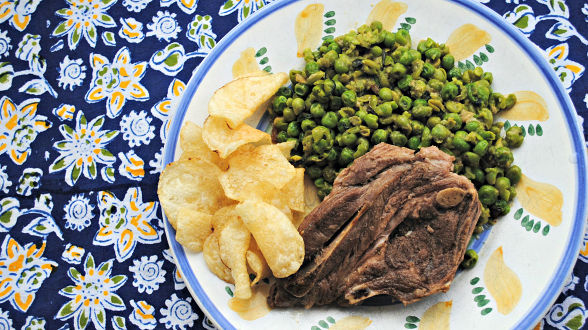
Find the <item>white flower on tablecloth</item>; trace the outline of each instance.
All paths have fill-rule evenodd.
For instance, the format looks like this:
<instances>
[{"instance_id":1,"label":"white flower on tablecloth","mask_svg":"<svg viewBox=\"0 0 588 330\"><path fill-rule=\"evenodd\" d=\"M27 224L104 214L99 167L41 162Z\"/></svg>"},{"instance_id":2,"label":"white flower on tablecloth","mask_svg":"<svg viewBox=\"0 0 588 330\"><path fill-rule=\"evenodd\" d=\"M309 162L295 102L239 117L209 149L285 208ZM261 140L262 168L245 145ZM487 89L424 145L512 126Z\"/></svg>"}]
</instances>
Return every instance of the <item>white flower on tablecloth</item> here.
<instances>
[{"instance_id":1,"label":"white flower on tablecloth","mask_svg":"<svg viewBox=\"0 0 588 330\"><path fill-rule=\"evenodd\" d=\"M144 110L137 113L133 110L128 114L123 116L120 123L121 131L123 134L123 139L127 141L130 147L140 146L142 144L148 145L155 136L154 132L155 128L153 125L150 125L152 118L148 116Z\"/></svg>"},{"instance_id":2,"label":"white flower on tablecloth","mask_svg":"<svg viewBox=\"0 0 588 330\"><path fill-rule=\"evenodd\" d=\"M31 330L45 330L46 328L46 322L44 318L30 315L26 318L26 322L22 329Z\"/></svg>"},{"instance_id":3,"label":"white flower on tablecloth","mask_svg":"<svg viewBox=\"0 0 588 330\"><path fill-rule=\"evenodd\" d=\"M75 124L75 129L63 123L59 128L64 140L56 141L53 146L60 154L49 167L49 173L65 171L65 181L68 185L73 186L82 174L87 178L92 180L96 178L98 171L98 164L103 164L109 166L115 162L116 158L106 147L119 133L119 131L113 130L101 130L105 120L103 116L99 116L88 122L81 109L76 116Z\"/></svg>"},{"instance_id":4,"label":"white flower on tablecloth","mask_svg":"<svg viewBox=\"0 0 588 330\"><path fill-rule=\"evenodd\" d=\"M562 303L553 305L545 316L545 321L552 326L559 329L583 329L586 322L586 318L588 317L588 311L587 311L583 301L577 297L573 296L568 296Z\"/></svg>"},{"instance_id":5,"label":"white flower on tablecloth","mask_svg":"<svg viewBox=\"0 0 588 330\"><path fill-rule=\"evenodd\" d=\"M12 183L9 179L8 175L6 172L6 166L0 166L0 191L5 192L3 193L8 193L8 189L12 184Z\"/></svg>"},{"instance_id":6,"label":"white flower on tablecloth","mask_svg":"<svg viewBox=\"0 0 588 330\"><path fill-rule=\"evenodd\" d=\"M114 315L111 320L112 328L115 330L125 330L127 329L126 324L126 320L123 316Z\"/></svg>"},{"instance_id":7,"label":"white flower on tablecloth","mask_svg":"<svg viewBox=\"0 0 588 330\"><path fill-rule=\"evenodd\" d=\"M135 12L139 12L143 10L152 0L123 0L122 4L126 7L128 11Z\"/></svg>"},{"instance_id":8,"label":"white flower on tablecloth","mask_svg":"<svg viewBox=\"0 0 588 330\"><path fill-rule=\"evenodd\" d=\"M0 308L0 329L14 330L13 325L12 319L11 321L8 311L4 311L4 310Z\"/></svg>"},{"instance_id":9,"label":"white flower on tablecloth","mask_svg":"<svg viewBox=\"0 0 588 330\"><path fill-rule=\"evenodd\" d=\"M83 63L83 60L80 58L73 60L66 55L60 65L58 81L58 86L62 87L64 90L69 87L70 91L73 91L74 87L82 85L84 80L86 76L86 67Z\"/></svg>"},{"instance_id":10,"label":"white flower on tablecloth","mask_svg":"<svg viewBox=\"0 0 588 330\"><path fill-rule=\"evenodd\" d=\"M123 200L119 200L114 194L108 191L100 191L97 196L98 204L100 211L100 217L99 221L100 227L93 239L93 244L101 246L113 246L117 261L122 262L131 257L138 243L149 244L160 243L163 232L152 225L151 221L157 219L157 214L158 202L153 201L149 202L143 202L142 193L141 189L137 187L128 189Z\"/></svg>"},{"instance_id":11,"label":"white flower on tablecloth","mask_svg":"<svg viewBox=\"0 0 588 330\"><path fill-rule=\"evenodd\" d=\"M40 42L41 36L39 35L26 34L18 45L18 48L15 53L16 57L24 61L30 61L33 57L38 55L41 49Z\"/></svg>"},{"instance_id":12,"label":"white flower on tablecloth","mask_svg":"<svg viewBox=\"0 0 588 330\"><path fill-rule=\"evenodd\" d=\"M82 260L82 258L86 250L82 247L77 246L70 243L68 243L65 247L61 257L62 259L63 260L71 264L80 264Z\"/></svg>"},{"instance_id":13,"label":"white flower on tablecloth","mask_svg":"<svg viewBox=\"0 0 588 330\"><path fill-rule=\"evenodd\" d=\"M155 329L157 325L157 321L154 317L155 308L143 300L136 302L134 300L130 300L130 304L133 309L132 313L129 316L129 321L133 324L137 326L142 330L150 330Z\"/></svg>"},{"instance_id":14,"label":"white flower on tablecloth","mask_svg":"<svg viewBox=\"0 0 588 330\"><path fill-rule=\"evenodd\" d=\"M175 77L168 87L167 96L156 104L151 108L151 114L163 122L160 128L160 137L163 143L167 141L167 136L171 122L186 86L186 84Z\"/></svg>"},{"instance_id":15,"label":"white flower on tablecloth","mask_svg":"<svg viewBox=\"0 0 588 330\"><path fill-rule=\"evenodd\" d=\"M581 11L582 11L582 13L586 16L585 18L585 22L588 22L588 4L584 4L584 5Z\"/></svg>"},{"instance_id":16,"label":"white flower on tablecloth","mask_svg":"<svg viewBox=\"0 0 588 330\"><path fill-rule=\"evenodd\" d=\"M9 50L12 49L11 40L11 38L7 36L8 32L9 31L0 31L0 58L4 56L8 56L9 54Z\"/></svg>"},{"instance_id":17,"label":"white flower on tablecloth","mask_svg":"<svg viewBox=\"0 0 588 330\"><path fill-rule=\"evenodd\" d=\"M191 14L195 12L197 8L197 5L199 0L160 0L160 6L163 7L168 7L172 5L174 3L176 3L181 10L187 14Z\"/></svg>"},{"instance_id":18,"label":"white flower on tablecloth","mask_svg":"<svg viewBox=\"0 0 588 330\"><path fill-rule=\"evenodd\" d=\"M176 39L178 34L181 30L179 24L175 18L177 14L173 13L158 11L156 16L152 17L152 23L148 23L147 27L150 31L146 32L146 36L154 36L160 40L164 40L168 42L172 39Z\"/></svg>"},{"instance_id":19,"label":"white flower on tablecloth","mask_svg":"<svg viewBox=\"0 0 588 330\"><path fill-rule=\"evenodd\" d=\"M565 293L570 290L573 291L575 288L576 284L580 283L579 282L579 278L572 273L567 279L566 283L564 285L562 292L562 293L566 294Z\"/></svg>"},{"instance_id":20,"label":"white flower on tablecloth","mask_svg":"<svg viewBox=\"0 0 588 330\"><path fill-rule=\"evenodd\" d=\"M166 329L183 330L194 325L194 321L198 319L198 314L194 312L191 305L192 299L190 296L185 299L181 299L174 293L170 298L165 301L166 308L161 308L160 311L164 318L159 319L159 322L165 324Z\"/></svg>"},{"instance_id":21,"label":"white flower on tablecloth","mask_svg":"<svg viewBox=\"0 0 588 330\"><path fill-rule=\"evenodd\" d=\"M86 228L91 224L91 220L94 216L93 212L94 206L91 204L89 199L84 196L84 194L80 194L72 196L68 203L64 207L64 211L65 213L64 218L66 221L65 227L69 229L74 230L81 231Z\"/></svg>"},{"instance_id":22,"label":"white flower on tablecloth","mask_svg":"<svg viewBox=\"0 0 588 330\"><path fill-rule=\"evenodd\" d=\"M186 36L191 40L197 43L200 52L209 52L216 44L216 40L217 36L212 30L212 17L209 15L202 16L197 14L194 19L188 26L188 30Z\"/></svg>"},{"instance_id":23,"label":"white flower on tablecloth","mask_svg":"<svg viewBox=\"0 0 588 330\"><path fill-rule=\"evenodd\" d=\"M148 173L152 174L155 174L160 173L162 169L163 159L163 147L161 147L160 151L155 153L153 157L149 162L149 167L150 165L153 169Z\"/></svg>"},{"instance_id":24,"label":"white flower on tablecloth","mask_svg":"<svg viewBox=\"0 0 588 330\"><path fill-rule=\"evenodd\" d=\"M119 30L119 36L124 39L131 43L140 43L145 37L145 36L142 30L143 28L143 23L140 22L131 17L126 18L120 18L121 27Z\"/></svg>"},{"instance_id":25,"label":"white flower on tablecloth","mask_svg":"<svg viewBox=\"0 0 588 330\"><path fill-rule=\"evenodd\" d=\"M185 289L186 285L183 279L175 262L175 260L169 249L165 249L164 251L163 249L163 255L165 259L174 265L174 289L176 290L180 290Z\"/></svg>"},{"instance_id":26,"label":"white flower on tablecloth","mask_svg":"<svg viewBox=\"0 0 588 330\"><path fill-rule=\"evenodd\" d=\"M150 294L159 289L159 285L165 282L165 277L166 271L162 267L164 260L158 260L156 255L148 257L143 255L140 260L136 259L133 260L133 266L129 266L129 271L133 273L133 286L137 287L139 292L140 293L147 292L145 293Z\"/></svg>"},{"instance_id":27,"label":"white flower on tablecloth","mask_svg":"<svg viewBox=\"0 0 588 330\"><path fill-rule=\"evenodd\" d=\"M111 276L113 263L113 258L98 265L95 264L93 256L89 253L84 262L84 273L79 272L76 268L71 267L67 273L74 285L66 286L59 291L59 294L71 299L60 308L54 318L64 321L73 318L76 329L85 329L91 321L96 329L106 329L106 310L117 311L121 311L127 309L122 299L119 295L115 293L127 280L127 275L121 275Z\"/></svg>"},{"instance_id":28,"label":"white flower on tablecloth","mask_svg":"<svg viewBox=\"0 0 588 330\"><path fill-rule=\"evenodd\" d=\"M95 47L98 35L98 31L97 27L100 26L107 28L111 28L116 26L114 19L107 13L108 9L114 5L117 1L109 0L92 0L76 2L67 0L69 8L62 8L55 12L56 15L64 19L52 32L52 37L60 37L64 35L68 35L68 44L70 49L75 49L83 36L91 47Z\"/></svg>"},{"instance_id":29,"label":"white flower on tablecloth","mask_svg":"<svg viewBox=\"0 0 588 330\"><path fill-rule=\"evenodd\" d=\"M119 151L118 156L121 161L118 170L120 174L126 177L131 180L141 181L145 174L144 165L145 164L142 158L140 158L132 149L125 153Z\"/></svg>"}]
</instances>

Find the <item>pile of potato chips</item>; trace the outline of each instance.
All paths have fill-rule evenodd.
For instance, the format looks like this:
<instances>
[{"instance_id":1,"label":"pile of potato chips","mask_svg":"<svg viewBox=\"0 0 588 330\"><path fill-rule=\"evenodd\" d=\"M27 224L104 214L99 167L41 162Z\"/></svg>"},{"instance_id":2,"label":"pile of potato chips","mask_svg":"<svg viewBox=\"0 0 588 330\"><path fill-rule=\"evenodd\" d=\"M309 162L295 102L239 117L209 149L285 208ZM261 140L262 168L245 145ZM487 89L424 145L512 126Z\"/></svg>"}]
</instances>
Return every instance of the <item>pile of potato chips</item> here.
<instances>
[{"instance_id":1,"label":"pile of potato chips","mask_svg":"<svg viewBox=\"0 0 588 330\"><path fill-rule=\"evenodd\" d=\"M180 132L180 146L183 152L179 160L169 164L161 174L158 190L159 199L169 221L176 230L176 240L186 248L196 252L203 251L205 261L212 272L225 281L235 284L234 297L248 300L252 295L251 286L271 274L278 278L287 277L298 270L304 260L304 242L297 230L298 225L310 209L317 204L316 191L309 190L305 201L304 169L295 168L287 161L295 141L272 145L270 135L243 123L246 119L271 98L288 79L287 73L251 75L234 80L216 91L209 103L209 115L202 128L191 122L186 123ZM256 276L251 282L250 273Z\"/></svg>"}]
</instances>

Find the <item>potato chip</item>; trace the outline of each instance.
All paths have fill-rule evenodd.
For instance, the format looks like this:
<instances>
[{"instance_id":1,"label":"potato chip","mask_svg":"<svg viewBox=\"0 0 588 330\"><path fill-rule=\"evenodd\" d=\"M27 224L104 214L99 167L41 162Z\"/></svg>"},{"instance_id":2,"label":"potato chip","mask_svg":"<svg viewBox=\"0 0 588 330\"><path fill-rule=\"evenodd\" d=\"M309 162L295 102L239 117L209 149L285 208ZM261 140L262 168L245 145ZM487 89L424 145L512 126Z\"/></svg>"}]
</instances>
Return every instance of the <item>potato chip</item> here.
<instances>
[{"instance_id":1,"label":"potato chip","mask_svg":"<svg viewBox=\"0 0 588 330\"><path fill-rule=\"evenodd\" d=\"M211 116L209 116L206 120L203 126L203 132L202 136L207 146L212 150L219 153L218 154L221 158L225 158L241 146L250 143L260 142L264 144L272 143L270 135L262 131L256 129L246 124L241 124L233 130L229 127L224 119Z\"/></svg>"},{"instance_id":2,"label":"potato chip","mask_svg":"<svg viewBox=\"0 0 588 330\"><path fill-rule=\"evenodd\" d=\"M231 270L231 274L235 284L234 296L240 299L247 299L251 297L251 293L250 280L246 260L246 253L249 249L251 236L247 228L239 217L235 215L229 218L223 229L219 232L219 250L221 259Z\"/></svg>"},{"instance_id":3,"label":"potato chip","mask_svg":"<svg viewBox=\"0 0 588 330\"><path fill-rule=\"evenodd\" d=\"M306 215L305 212L295 212L297 211L291 213L293 213L293 218L292 222L294 226L298 229L300 225L303 221Z\"/></svg>"},{"instance_id":4,"label":"potato chip","mask_svg":"<svg viewBox=\"0 0 588 330\"><path fill-rule=\"evenodd\" d=\"M276 145L280 150L286 159L290 159L292 149L295 147L297 141L295 140L289 140L289 141L278 143Z\"/></svg>"},{"instance_id":5,"label":"potato chip","mask_svg":"<svg viewBox=\"0 0 588 330\"><path fill-rule=\"evenodd\" d=\"M180 159L196 158L205 160L215 164L224 171L227 167L227 162L219 157L217 153L209 149L203 139L203 135L202 128L193 122L187 121L180 130L180 145L182 152Z\"/></svg>"},{"instance_id":6,"label":"potato chip","mask_svg":"<svg viewBox=\"0 0 588 330\"><path fill-rule=\"evenodd\" d=\"M180 244L194 252L198 252L202 251L204 241L212 232L212 215L197 211L190 208L182 208L177 212L176 235L176 239Z\"/></svg>"},{"instance_id":7,"label":"potato chip","mask_svg":"<svg viewBox=\"0 0 588 330\"><path fill-rule=\"evenodd\" d=\"M235 210L237 203L225 206L217 210L214 214L212 218L211 224L215 232L220 232L229 221L232 216L238 216Z\"/></svg>"},{"instance_id":8,"label":"potato chip","mask_svg":"<svg viewBox=\"0 0 588 330\"><path fill-rule=\"evenodd\" d=\"M234 283L233 279L231 275L231 271L222 261L220 256L218 239L216 234L211 234L205 239L203 247L203 253L204 259L209 269L213 273L222 280L229 283Z\"/></svg>"},{"instance_id":9,"label":"potato chip","mask_svg":"<svg viewBox=\"0 0 588 330\"><path fill-rule=\"evenodd\" d=\"M307 174L304 178L304 199L305 203L304 216L308 215L315 207L319 205L321 201L318 196L318 190L313 181Z\"/></svg>"},{"instance_id":10,"label":"potato chip","mask_svg":"<svg viewBox=\"0 0 588 330\"><path fill-rule=\"evenodd\" d=\"M300 267L304 258L304 241L288 217L273 206L262 201L245 201L236 206L236 210L255 239L269 267L276 278L281 278L286 277L296 272Z\"/></svg>"},{"instance_id":11,"label":"potato chip","mask_svg":"<svg viewBox=\"0 0 588 330\"><path fill-rule=\"evenodd\" d=\"M305 168L296 168L294 177L281 189L280 194L287 204L290 209L296 211L305 211L305 197L304 190L305 192L304 177Z\"/></svg>"},{"instance_id":12,"label":"potato chip","mask_svg":"<svg viewBox=\"0 0 588 330\"><path fill-rule=\"evenodd\" d=\"M250 269L255 275L255 277L251 283L252 286L258 283L262 279L268 277L270 274L270 270L255 240L253 238L250 242L250 247L246 254L247 263Z\"/></svg>"},{"instance_id":13,"label":"potato chip","mask_svg":"<svg viewBox=\"0 0 588 330\"><path fill-rule=\"evenodd\" d=\"M217 166L207 161L199 159L190 159L188 160L180 160L169 164L162 172L159 180L158 191L159 200L168 219L174 228L176 228L177 218L177 214L180 209L185 207L205 213L212 214L219 208L228 201L227 200L219 183L218 178L221 172Z\"/></svg>"},{"instance_id":14,"label":"potato chip","mask_svg":"<svg viewBox=\"0 0 588 330\"><path fill-rule=\"evenodd\" d=\"M296 173L295 169L283 156L278 148L274 145L253 146L247 145L240 148L229 157L229 169L221 174L219 179L227 197L235 200L242 201L252 196L257 196L269 188L273 187L280 189L294 177Z\"/></svg>"},{"instance_id":15,"label":"potato chip","mask_svg":"<svg viewBox=\"0 0 588 330\"><path fill-rule=\"evenodd\" d=\"M216 91L209 102L208 109L210 115L226 119L231 128L235 128L242 124L244 120L252 115L263 103L267 101L277 92L280 87L288 81L288 74L284 73L278 73L269 75L254 75L233 80Z\"/></svg>"}]
</instances>

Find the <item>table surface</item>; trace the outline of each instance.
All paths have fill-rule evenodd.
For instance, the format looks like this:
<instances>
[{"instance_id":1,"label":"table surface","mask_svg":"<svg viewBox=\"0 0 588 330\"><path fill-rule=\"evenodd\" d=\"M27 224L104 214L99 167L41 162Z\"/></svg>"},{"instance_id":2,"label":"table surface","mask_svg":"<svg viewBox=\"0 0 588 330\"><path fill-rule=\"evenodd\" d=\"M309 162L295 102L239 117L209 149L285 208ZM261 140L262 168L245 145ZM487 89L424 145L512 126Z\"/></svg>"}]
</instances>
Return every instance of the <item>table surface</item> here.
<instances>
[{"instance_id":1,"label":"table surface","mask_svg":"<svg viewBox=\"0 0 588 330\"><path fill-rule=\"evenodd\" d=\"M173 110L194 70L210 50L200 37L213 45L237 24L270 0L51 0L0 0L0 242L0 329L31 327L35 329L121 328L162 329L213 328L212 324L198 308L177 271L164 233L161 213L155 189L161 168L162 148L166 137L163 128L173 116ZM585 129L588 123L588 88L588 78L584 74L588 53L588 2L578 0L502 0L476 0L503 16L543 50L571 97ZM579 329L586 325L588 293L588 237L586 233L579 259L559 298L539 324L539 328ZM175 72L150 60L152 55L173 43L178 43L194 55L174 66ZM114 232L106 214L124 210L144 221L140 231L125 222ZM75 6L90 3L91 14ZM133 68L127 71L116 71L116 67ZM95 157L79 157L87 152Z\"/></svg>"}]
</instances>

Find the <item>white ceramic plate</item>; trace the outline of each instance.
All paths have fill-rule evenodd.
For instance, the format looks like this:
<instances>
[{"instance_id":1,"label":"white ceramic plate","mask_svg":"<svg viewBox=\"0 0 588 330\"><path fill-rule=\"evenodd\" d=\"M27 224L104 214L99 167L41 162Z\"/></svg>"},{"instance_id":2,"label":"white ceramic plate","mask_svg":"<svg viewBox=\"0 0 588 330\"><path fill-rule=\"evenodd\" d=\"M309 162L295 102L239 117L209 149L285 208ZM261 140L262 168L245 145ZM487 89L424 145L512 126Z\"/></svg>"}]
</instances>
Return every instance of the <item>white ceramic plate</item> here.
<instances>
[{"instance_id":1,"label":"white ceramic plate","mask_svg":"<svg viewBox=\"0 0 588 330\"><path fill-rule=\"evenodd\" d=\"M458 273L449 292L432 296L409 306L395 305L375 307L362 306L349 308L323 307L307 310L295 308L273 310L263 317L253 321L245 321L228 307L227 285L208 270L201 254L188 253L175 241L173 228L167 223L166 228L171 247L185 282L201 308L223 329L237 328L269 329L278 326L282 329L319 329L352 321L371 323L370 329L432 328L475 329L532 328L556 298L577 257L586 217L586 156L572 104L538 49L495 13L483 6L467 0L406 0L406 12L399 16L392 30L409 26L414 45L426 36L443 43L459 27L470 22L490 36L489 46L482 45L461 62L465 65L477 63L494 74L494 90L504 93L527 91L526 103L545 108L549 118L531 117L524 111L510 118L509 123L525 127L527 135L523 146L514 152L515 162L529 179L518 187L519 195L511 207L511 212L500 220L490 231L486 231L472 246L479 251L479 263L474 269ZM319 12L319 36L340 35L365 23L369 16L379 1L331 0L283 0L272 3L249 18L226 35L201 64L187 87L170 129L164 157L165 165L178 157L180 152L177 142L182 122L189 120L202 124L207 114L207 103L213 92L233 78L232 67L244 50L252 47L257 54L266 53L255 58L260 69L270 66L273 72L288 71L293 68L302 68L304 61L296 56L295 19L309 5ZM258 117L252 121L263 126L263 120ZM529 197L522 200L528 191Z\"/></svg>"}]
</instances>

